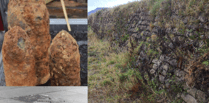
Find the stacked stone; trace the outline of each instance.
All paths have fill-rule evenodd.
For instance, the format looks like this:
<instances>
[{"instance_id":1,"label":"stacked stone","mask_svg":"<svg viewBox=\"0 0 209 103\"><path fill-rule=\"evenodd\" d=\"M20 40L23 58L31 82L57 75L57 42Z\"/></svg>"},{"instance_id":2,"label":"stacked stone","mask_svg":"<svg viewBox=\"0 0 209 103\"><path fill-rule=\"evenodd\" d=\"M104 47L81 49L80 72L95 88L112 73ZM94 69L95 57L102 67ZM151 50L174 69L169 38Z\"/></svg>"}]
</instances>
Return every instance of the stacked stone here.
<instances>
[{"instance_id":1,"label":"stacked stone","mask_svg":"<svg viewBox=\"0 0 209 103\"><path fill-rule=\"evenodd\" d=\"M204 45L204 39L208 39L208 36L203 37L208 34L209 26L205 25L208 21L203 14L207 14L202 11L202 15L197 15L196 17L187 16L182 18L182 16L175 13L179 9L172 9L171 14L167 15L170 10L166 9L168 4L165 0L155 16L150 15L150 11L147 7L146 2L142 2L143 6L139 7L139 9L128 18L128 21L124 21L119 17L114 14L110 17L106 15L100 15L106 12L95 13L89 17L88 22L94 32L98 35L104 35L108 38L107 34L111 34L115 35L115 38L121 38L120 32L112 32L111 33L112 29L104 28L106 26L110 26L110 21L112 24L116 24L117 22L112 23L109 19L121 20L121 22L125 22L128 28L126 34L129 34L130 38L135 38L131 39L138 44L142 43L139 49L137 54L135 54L136 60L134 67L138 67L139 71L146 63L149 64L146 68L146 70L142 71L141 74L149 74L149 79L154 81L159 86L159 90L161 89L165 89L172 93L173 96L180 97L187 103L196 102L204 102L209 101L207 90L208 85L206 81L208 80L207 76L209 72L209 66L204 66L202 63L207 60L208 56L206 56L202 61L198 62L199 58L192 60L188 57L194 54L195 57L200 55L196 52L195 54L195 49L199 48L206 49L201 47L205 46ZM189 93L185 95L181 93L177 94L169 87L178 85L182 85L178 89L180 88ZM190 84L185 78L188 73L188 68L191 67L190 71L193 77L191 82ZM192 25L188 23L190 19L198 20L198 24L193 23ZM150 55L147 51L154 51L158 53L156 54ZM178 27L177 23L181 23L186 28ZM112 11L120 11L116 9L108 11L110 15ZM183 34L180 30L186 30ZM176 22L172 24L172 21L178 21ZM196 37L192 40L192 36ZM197 63L199 65L192 66ZM117 26L113 27L117 29ZM181 59L182 56L185 59ZM189 59L191 63L188 63ZM161 21L166 21L164 23ZM128 40L124 42L129 42ZM199 81L194 81L199 79ZM202 80L204 82L199 82ZM204 85L201 84L204 83Z\"/></svg>"},{"instance_id":2,"label":"stacked stone","mask_svg":"<svg viewBox=\"0 0 209 103\"><path fill-rule=\"evenodd\" d=\"M53 86L80 86L81 82L80 81L80 60L79 47L77 44L76 40L67 32L63 30L56 35L51 44L49 49L50 61L50 68L51 78L50 78L52 87Z\"/></svg>"}]
</instances>

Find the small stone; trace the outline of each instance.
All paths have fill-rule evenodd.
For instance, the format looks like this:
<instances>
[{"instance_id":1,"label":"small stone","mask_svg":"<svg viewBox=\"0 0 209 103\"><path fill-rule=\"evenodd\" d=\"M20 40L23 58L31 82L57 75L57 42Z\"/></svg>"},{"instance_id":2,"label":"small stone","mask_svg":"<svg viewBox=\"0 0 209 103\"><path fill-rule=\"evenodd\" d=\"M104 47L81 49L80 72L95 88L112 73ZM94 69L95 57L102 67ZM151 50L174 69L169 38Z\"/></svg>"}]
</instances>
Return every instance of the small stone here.
<instances>
[{"instance_id":1,"label":"small stone","mask_svg":"<svg viewBox=\"0 0 209 103\"><path fill-rule=\"evenodd\" d=\"M161 55L160 58L160 59L162 62L165 58L165 56Z\"/></svg>"},{"instance_id":2,"label":"small stone","mask_svg":"<svg viewBox=\"0 0 209 103\"><path fill-rule=\"evenodd\" d=\"M163 68L166 72L168 69L168 65L163 65Z\"/></svg>"},{"instance_id":3,"label":"small stone","mask_svg":"<svg viewBox=\"0 0 209 103\"><path fill-rule=\"evenodd\" d=\"M162 73L165 77L167 73L164 69Z\"/></svg>"},{"instance_id":4,"label":"small stone","mask_svg":"<svg viewBox=\"0 0 209 103\"><path fill-rule=\"evenodd\" d=\"M154 70L156 70L158 66L156 65L158 64L154 64L153 67Z\"/></svg>"},{"instance_id":5,"label":"small stone","mask_svg":"<svg viewBox=\"0 0 209 103\"><path fill-rule=\"evenodd\" d=\"M179 92L177 95L177 98L181 97L181 94Z\"/></svg>"},{"instance_id":6,"label":"small stone","mask_svg":"<svg viewBox=\"0 0 209 103\"><path fill-rule=\"evenodd\" d=\"M174 47L172 43L171 44L170 42L169 47L173 49Z\"/></svg>"},{"instance_id":7,"label":"small stone","mask_svg":"<svg viewBox=\"0 0 209 103\"><path fill-rule=\"evenodd\" d=\"M152 62L157 65L160 65L161 62L157 59L154 59Z\"/></svg>"},{"instance_id":8,"label":"small stone","mask_svg":"<svg viewBox=\"0 0 209 103\"><path fill-rule=\"evenodd\" d=\"M157 47L158 52L162 53L161 52L163 51L159 48L161 47Z\"/></svg>"},{"instance_id":9,"label":"small stone","mask_svg":"<svg viewBox=\"0 0 209 103\"><path fill-rule=\"evenodd\" d=\"M169 63L172 65L177 65L177 63L175 59L172 60L171 59Z\"/></svg>"},{"instance_id":10,"label":"small stone","mask_svg":"<svg viewBox=\"0 0 209 103\"><path fill-rule=\"evenodd\" d=\"M184 71L178 70L176 70L175 73L176 76L180 77L184 77L185 75Z\"/></svg>"},{"instance_id":11,"label":"small stone","mask_svg":"<svg viewBox=\"0 0 209 103\"><path fill-rule=\"evenodd\" d=\"M159 74L159 79L161 83L163 83L165 78L164 76L160 75Z\"/></svg>"},{"instance_id":12,"label":"small stone","mask_svg":"<svg viewBox=\"0 0 209 103\"><path fill-rule=\"evenodd\" d=\"M205 93L199 90L198 89L196 95L199 102L206 102L206 97Z\"/></svg>"},{"instance_id":13,"label":"small stone","mask_svg":"<svg viewBox=\"0 0 209 103\"><path fill-rule=\"evenodd\" d=\"M178 84L182 81L183 81L181 78L177 77L175 77L175 83Z\"/></svg>"},{"instance_id":14,"label":"small stone","mask_svg":"<svg viewBox=\"0 0 209 103\"><path fill-rule=\"evenodd\" d=\"M150 71L151 74L154 74L155 72L154 68L153 70L152 68Z\"/></svg>"},{"instance_id":15,"label":"small stone","mask_svg":"<svg viewBox=\"0 0 209 103\"><path fill-rule=\"evenodd\" d=\"M209 27L206 23L204 26L204 28L209 29Z\"/></svg>"},{"instance_id":16,"label":"small stone","mask_svg":"<svg viewBox=\"0 0 209 103\"><path fill-rule=\"evenodd\" d=\"M197 103L196 99L192 96L188 94L186 95L182 94L181 97L186 103Z\"/></svg>"},{"instance_id":17,"label":"small stone","mask_svg":"<svg viewBox=\"0 0 209 103\"><path fill-rule=\"evenodd\" d=\"M157 24L159 23L155 22L154 21L154 26L159 26Z\"/></svg>"},{"instance_id":18,"label":"small stone","mask_svg":"<svg viewBox=\"0 0 209 103\"><path fill-rule=\"evenodd\" d=\"M189 87L186 83L184 85L183 83L183 88L184 90L188 90L192 87Z\"/></svg>"},{"instance_id":19,"label":"small stone","mask_svg":"<svg viewBox=\"0 0 209 103\"><path fill-rule=\"evenodd\" d=\"M187 92L193 96L194 98L197 91L197 89L195 88L190 88L192 89L188 89Z\"/></svg>"},{"instance_id":20,"label":"small stone","mask_svg":"<svg viewBox=\"0 0 209 103\"><path fill-rule=\"evenodd\" d=\"M200 16L199 17L198 19L202 22L206 22L205 21L204 17Z\"/></svg>"}]
</instances>

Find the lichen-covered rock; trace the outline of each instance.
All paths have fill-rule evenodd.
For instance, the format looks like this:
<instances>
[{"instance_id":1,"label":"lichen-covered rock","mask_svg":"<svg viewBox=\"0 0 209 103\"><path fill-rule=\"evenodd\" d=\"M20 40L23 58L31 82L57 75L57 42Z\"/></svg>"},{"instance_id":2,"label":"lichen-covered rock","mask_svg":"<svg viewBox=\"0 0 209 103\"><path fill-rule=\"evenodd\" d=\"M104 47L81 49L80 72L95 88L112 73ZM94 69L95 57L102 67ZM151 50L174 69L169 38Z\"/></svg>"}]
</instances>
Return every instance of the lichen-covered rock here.
<instances>
[{"instance_id":1,"label":"lichen-covered rock","mask_svg":"<svg viewBox=\"0 0 209 103\"><path fill-rule=\"evenodd\" d=\"M50 78L49 63L48 49L50 45L51 37L49 31L49 14L45 4L45 1L43 0L10 0L10 1L8 5L8 29L10 29L15 26L19 26L26 31L27 35L29 36L30 46L33 47L35 62L36 75L38 78L38 84L42 84L46 83L49 79Z\"/></svg>"},{"instance_id":2,"label":"lichen-covered rock","mask_svg":"<svg viewBox=\"0 0 209 103\"><path fill-rule=\"evenodd\" d=\"M28 36L24 30L20 27L14 26L16 27L11 28L5 35L3 45L2 52L3 58L4 70L5 76L6 86L32 86L36 85L37 81L35 66L35 60L33 56L33 51L30 45L30 41L28 40Z\"/></svg>"},{"instance_id":3,"label":"lichen-covered rock","mask_svg":"<svg viewBox=\"0 0 209 103\"><path fill-rule=\"evenodd\" d=\"M81 82L80 81L80 60L79 47L77 44L76 40L67 32L63 30L56 35L51 44L49 49L50 61L50 68L51 78L50 78L52 87L53 86L80 86Z\"/></svg>"},{"instance_id":4,"label":"lichen-covered rock","mask_svg":"<svg viewBox=\"0 0 209 103\"><path fill-rule=\"evenodd\" d=\"M182 94L181 97L186 103L197 103L197 100L195 98L188 94L186 95Z\"/></svg>"}]
</instances>

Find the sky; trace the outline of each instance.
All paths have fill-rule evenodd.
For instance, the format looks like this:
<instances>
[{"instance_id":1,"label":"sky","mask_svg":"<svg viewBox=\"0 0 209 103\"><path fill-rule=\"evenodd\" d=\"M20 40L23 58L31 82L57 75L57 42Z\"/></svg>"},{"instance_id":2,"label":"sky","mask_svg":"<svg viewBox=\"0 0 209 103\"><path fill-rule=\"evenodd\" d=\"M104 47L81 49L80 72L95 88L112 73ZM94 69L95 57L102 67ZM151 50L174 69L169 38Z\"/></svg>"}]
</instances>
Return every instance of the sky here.
<instances>
[{"instance_id":1,"label":"sky","mask_svg":"<svg viewBox=\"0 0 209 103\"><path fill-rule=\"evenodd\" d=\"M99 7L112 7L117 6L123 4L125 4L129 2L136 1L140 1L138 0L88 0L88 12L95 9Z\"/></svg>"}]
</instances>

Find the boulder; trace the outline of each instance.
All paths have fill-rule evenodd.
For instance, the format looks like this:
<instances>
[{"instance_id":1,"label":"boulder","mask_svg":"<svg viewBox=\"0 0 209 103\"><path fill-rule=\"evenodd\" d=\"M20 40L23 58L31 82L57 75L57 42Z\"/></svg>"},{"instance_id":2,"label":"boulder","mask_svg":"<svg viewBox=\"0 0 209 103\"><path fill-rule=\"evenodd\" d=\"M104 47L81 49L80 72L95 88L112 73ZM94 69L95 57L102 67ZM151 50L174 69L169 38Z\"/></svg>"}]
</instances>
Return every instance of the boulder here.
<instances>
[{"instance_id":1,"label":"boulder","mask_svg":"<svg viewBox=\"0 0 209 103\"><path fill-rule=\"evenodd\" d=\"M34 52L35 64L36 75L38 79L37 84L42 84L46 83L49 79L50 78L49 63L48 49L50 45L51 39L51 37L49 31L49 14L44 0L10 0L9 4L8 5L8 18L7 16L8 23L8 27L9 31L12 27L16 26L20 26L23 30L25 30L29 38L30 44Z\"/></svg>"},{"instance_id":2,"label":"boulder","mask_svg":"<svg viewBox=\"0 0 209 103\"><path fill-rule=\"evenodd\" d=\"M52 41L52 42L49 49L50 61L50 71L51 76L50 78L52 87L53 86L79 86L81 85L80 78L80 60L79 47L77 44L76 40L66 31L63 30L59 32Z\"/></svg>"},{"instance_id":3,"label":"boulder","mask_svg":"<svg viewBox=\"0 0 209 103\"><path fill-rule=\"evenodd\" d=\"M6 33L4 39L2 50L3 61L4 69L5 76L6 86L32 86L36 85L37 81L35 66L35 59L33 56L33 50L31 46L30 47L30 42L28 38L29 38L25 31L20 27L16 26L12 28L9 28L11 29L7 32Z\"/></svg>"}]
</instances>

